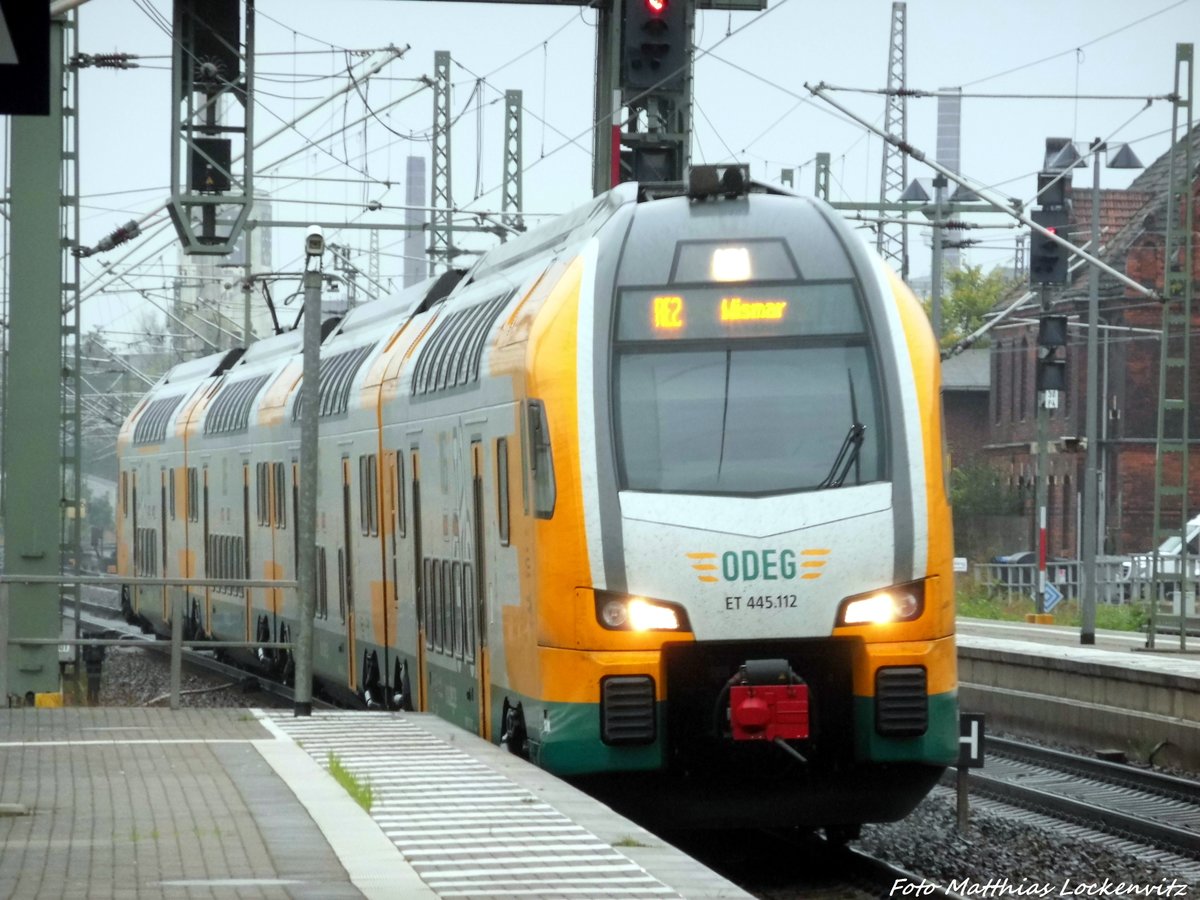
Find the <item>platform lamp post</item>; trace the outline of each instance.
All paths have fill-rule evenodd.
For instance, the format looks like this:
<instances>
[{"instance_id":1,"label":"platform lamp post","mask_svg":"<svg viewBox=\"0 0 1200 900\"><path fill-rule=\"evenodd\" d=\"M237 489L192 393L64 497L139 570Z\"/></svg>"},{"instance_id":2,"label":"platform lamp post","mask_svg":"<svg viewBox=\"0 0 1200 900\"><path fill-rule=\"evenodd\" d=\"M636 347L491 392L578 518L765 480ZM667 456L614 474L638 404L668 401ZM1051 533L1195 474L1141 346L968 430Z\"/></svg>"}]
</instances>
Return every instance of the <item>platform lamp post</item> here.
<instances>
[{"instance_id":1,"label":"platform lamp post","mask_svg":"<svg viewBox=\"0 0 1200 900\"><path fill-rule=\"evenodd\" d=\"M322 263L325 244L321 227L309 226L305 239L305 270L303 278L303 295L302 379L300 393L300 474L298 522L297 586L300 611L299 631L293 651L295 659L294 694L294 716L310 716L312 711L312 686L316 577L316 507L318 472L319 378L320 364Z\"/></svg>"},{"instance_id":2,"label":"platform lamp post","mask_svg":"<svg viewBox=\"0 0 1200 900\"><path fill-rule=\"evenodd\" d=\"M1088 321L1086 355L1085 426L1086 449L1083 500L1081 556L1082 569L1081 576L1082 609L1080 643L1087 646L1095 643L1097 588L1096 565L1098 540L1100 483L1098 435L1098 414L1100 386L1098 380L1099 268L1090 265L1088 288ZM1089 147L1093 157L1093 186L1090 234L1090 250L1093 255L1099 255L1100 227L1100 156L1105 154L1108 168L1131 169L1144 167L1127 143L1111 147L1097 137Z\"/></svg>"}]
</instances>

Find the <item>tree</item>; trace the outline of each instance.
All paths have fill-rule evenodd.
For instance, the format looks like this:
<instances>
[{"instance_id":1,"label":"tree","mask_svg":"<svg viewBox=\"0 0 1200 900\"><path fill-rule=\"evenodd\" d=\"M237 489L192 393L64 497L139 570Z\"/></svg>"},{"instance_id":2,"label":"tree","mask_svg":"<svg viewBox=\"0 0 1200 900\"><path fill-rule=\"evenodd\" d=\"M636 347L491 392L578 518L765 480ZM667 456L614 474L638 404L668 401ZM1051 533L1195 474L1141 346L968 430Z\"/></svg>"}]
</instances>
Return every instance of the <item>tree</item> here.
<instances>
[{"instance_id":1,"label":"tree","mask_svg":"<svg viewBox=\"0 0 1200 900\"><path fill-rule=\"evenodd\" d=\"M980 327L984 322L985 317L1015 284L998 268L994 268L985 276L982 271L982 266L968 266L949 271L946 276L950 291L942 299L942 332L941 346L950 347ZM931 298L927 297L922 301L927 313L931 313Z\"/></svg>"}]
</instances>

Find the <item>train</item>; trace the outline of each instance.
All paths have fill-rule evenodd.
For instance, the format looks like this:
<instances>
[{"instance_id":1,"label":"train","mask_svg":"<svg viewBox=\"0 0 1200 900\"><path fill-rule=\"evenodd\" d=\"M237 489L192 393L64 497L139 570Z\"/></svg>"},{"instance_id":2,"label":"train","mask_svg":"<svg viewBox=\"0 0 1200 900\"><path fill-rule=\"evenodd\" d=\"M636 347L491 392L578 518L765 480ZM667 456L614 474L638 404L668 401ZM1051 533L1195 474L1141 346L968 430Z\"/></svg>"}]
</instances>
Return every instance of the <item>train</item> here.
<instances>
[{"instance_id":1,"label":"train","mask_svg":"<svg viewBox=\"0 0 1200 900\"><path fill-rule=\"evenodd\" d=\"M320 692L361 707L434 713L557 774L675 823L800 825L843 836L910 812L958 755L953 549L942 428L939 351L923 309L907 287L828 205L753 182L743 166L695 166L682 186L621 184L578 209L489 249L469 269L453 270L321 323L314 674ZM124 423L118 439L118 566L126 615L149 630L168 633L176 603L186 636L268 644L296 638L300 613L295 592L269 587L145 586L134 578L295 579L298 551L301 337L298 329L175 366L157 382ZM245 660L290 678L294 663L287 649L258 647Z\"/></svg>"}]
</instances>

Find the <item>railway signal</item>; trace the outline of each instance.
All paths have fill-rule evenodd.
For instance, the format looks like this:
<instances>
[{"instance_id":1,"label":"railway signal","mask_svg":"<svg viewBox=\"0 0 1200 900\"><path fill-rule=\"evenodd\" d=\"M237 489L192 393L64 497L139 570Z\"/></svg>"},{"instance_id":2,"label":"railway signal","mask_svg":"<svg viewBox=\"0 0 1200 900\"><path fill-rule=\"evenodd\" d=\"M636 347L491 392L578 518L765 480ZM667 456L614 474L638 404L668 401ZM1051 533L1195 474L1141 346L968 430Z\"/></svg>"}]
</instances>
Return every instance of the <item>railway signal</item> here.
<instances>
[{"instance_id":1,"label":"railway signal","mask_svg":"<svg viewBox=\"0 0 1200 900\"><path fill-rule=\"evenodd\" d=\"M688 4L683 0L625 0L621 65L623 85L635 88L674 87L684 80L686 72L688 35L687 20Z\"/></svg>"},{"instance_id":2,"label":"railway signal","mask_svg":"<svg viewBox=\"0 0 1200 900\"><path fill-rule=\"evenodd\" d=\"M1033 228L1031 232L1030 279L1032 284L1068 284L1068 263L1070 254L1067 248ZM1034 210L1031 215L1034 222L1060 237L1066 237L1068 222L1068 209L1064 206L1057 208L1050 208Z\"/></svg>"}]
</instances>

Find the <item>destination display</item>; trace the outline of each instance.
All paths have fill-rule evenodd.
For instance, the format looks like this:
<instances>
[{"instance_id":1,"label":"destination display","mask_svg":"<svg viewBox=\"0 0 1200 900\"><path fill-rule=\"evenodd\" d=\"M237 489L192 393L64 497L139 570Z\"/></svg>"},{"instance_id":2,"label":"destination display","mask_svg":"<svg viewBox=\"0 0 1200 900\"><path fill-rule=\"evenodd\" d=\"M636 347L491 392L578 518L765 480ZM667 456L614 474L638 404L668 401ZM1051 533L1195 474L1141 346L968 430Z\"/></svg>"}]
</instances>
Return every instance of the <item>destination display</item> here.
<instances>
[{"instance_id":1,"label":"destination display","mask_svg":"<svg viewBox=\"0 0 1200 900\"><path fill-rule=\"evenodd\" d=\"M761 286L744 285L626 289L620 293L617 332L618 340L671 340L742 337L804 336L863 333L864 328L859 302L850 283L822 283Z\"/></svg>"}]
</instances>

